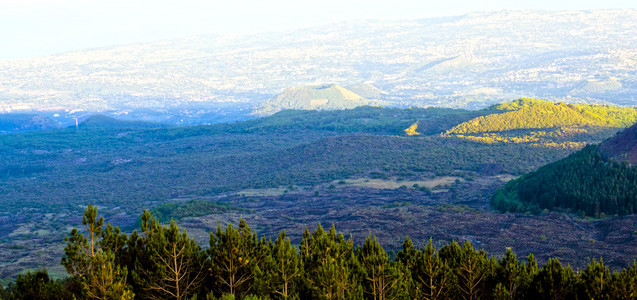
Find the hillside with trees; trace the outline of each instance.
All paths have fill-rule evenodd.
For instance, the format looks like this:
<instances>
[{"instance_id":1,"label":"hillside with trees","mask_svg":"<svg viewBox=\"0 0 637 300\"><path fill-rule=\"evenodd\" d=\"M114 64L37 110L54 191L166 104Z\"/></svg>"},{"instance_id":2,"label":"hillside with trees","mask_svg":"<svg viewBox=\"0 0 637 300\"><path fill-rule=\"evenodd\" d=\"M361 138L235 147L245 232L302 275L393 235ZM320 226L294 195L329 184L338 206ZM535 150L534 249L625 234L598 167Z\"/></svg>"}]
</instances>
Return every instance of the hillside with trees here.
<instances>
[{"instance_id":1,"label":"hillside with trees","mask_svg":"<svg viewBox=\"0 0 637 300\"><path fill-rule=\"evenodd\" d=\"M302 236L291 236L306 224L333 223L358 237L376 234L385 248L394 251L400 244L393 233L401 232L422 240L432 237L436 243L481 240L481 247L491 252L513 245L511 236L525 235L525 239L516 250L524 255L535 252L542 263L557 252L562 261L581 267L588 257L598 257L612 247L608 263L615 268L626 267L637 250L622 241L630 238L632 231L621 230L608 235L605 227L631 223L631 217L571 228L569 222L550 215L529 220L521 216L503 216L490 211L489 200L493 192L508 180L570 155L575 149L528 143L486 143L443 134L459 124L483 115L488 112L437 108L401 109L363 106L348 110L303 111L285 110L268 117L239 122L187 127L168 127L158 124L122 121L96 116L75 127L27 133L0 135L0 193L4 194L0 202L0 279L14 278L21 271L44 266L56 277L63 277L66 271L52 262L62 254L61 241L81 213L80 209L89 202L99 206L103 214L130 233L138 222L138 216L132 212L147 209L163 221L174 219L201 243L218 221L226 222L244 215L261 235L273 237L285 228L296 244ZM606 131L561 136L559 141L578 143L597 143L613 134L610 127ZM557 251L566 245L586 250L587 256L571 256ZM510 228L505 224L530 222L543 231L526 232L523 226ZM416 123L418 135L407 135L404 129ZM548 231L553 239L541 239ZM486 229L500 227L502 231L493 232Z\"/></svg>"},{"instance_id":2,"label":"hillside with trees","mask_svg":"<svg viewBox=\"0 0 637 300\"><path fill-rule=\"evenodd\" d=\"M496 104L484 110L492 113L469 121L455 127L447 132L453 134L481 133L527 129L536 129L569 126L593 126L626 127L634 124L637 117L637 110L633 108L617 107L613 106L558 103L535 99L523 98L516 101Z\"/></svg>"},{"instance_id":3,"label":"hillside with trees","mask_svg":"<svg viewBox=\"0 0 637 300\"><path fill-rule=\"evenodd\" d=\"M542 167L535 171L510 182L492 198L492 203L495 208L504 211L513 211L517 212L561 209L575 212L583 216L602 217L609 215L624 215L636 213L637 205L637 169L631 166L634 150L633 146L636 142L635 132L637 125L634 125L599 145L590 145L566 158Z\"/></svg>"},{"instance_id":4,"label":"hillside with trees","mask_svg":"<svg viewBox=\"0 0 637 300\"><path fill-rule=\"evenodd\" d=\"M0 289L0 298L7 299L303 299L602 299L632 299L637 288L637 265L611 272L601 259L593 259L583 270L574 270L569 266L563 266L557 258L540 267L532 254L521 260L510 249L498 257L476 248L468 241L462 245L455 242L437 248L431 241L419 250L407 236L400 250L392 258L372 235L359 245L332 226L328 231L319 225L312 233L306 227L299 245L292 244L283 230L275 240L259 237L242 218L237 225L218 226L216 231L210 233L208 247L201 247L172 221L168 224L159 223L147 210L141 215L141 228L128 236L97 215L97 208L90 205L84 211L81 229L73 228L65 239L66 245L61 262L71 277L52 280L45 269L23 273L5 289Z\"/></svg>"},{"instance_id":5,"label":"hillside with trees","mask_svg":"<svg viewBox=\"0 0 637 300\"><path fill-rule=\"evenodd\" d=\"M484 114L480 111L472 111L460 109L442 108L437 107L400 109L375 106L360 106L352 109L340 110L297 110L289 109L278 112L270 116L241 122L218 124L211 126L219 132L242 133L287 133L304 130L326 132L396 135L403 135L403 129L416 121L420 121L419 131L425 135L435 135L443 132L462 122L463 122Z\"/></svg>"},{"instance_id":6,"label":"hillside with trees","mask_svg":"<svg viewBox=\"0 0 637 300\"><path fill-rule=\"evenodd\" d=\"M53 120L49 118L34 114L0 114L0 134L7 133L11 133L25 131L30 131L52 129L61 127Z\"/></svg>"},{"instance_id":7,"label":"hillside with trees","mask_svg":"<svg viewBox=\"0 0 637 300\"><path fill-rule=\"evenodd\" d=\"M572 211L583 216L602 217L606 215L620 215L633 214L637 205L637 169L632 168L627 165L604 159L596 146L591 145L567 158L540 168L536 171L508 183L503 190L497 192L491 202L498 210L518 212L561 209L567 211Z\"/></svg>"},{"instance_id":8,"label":"hillside with trees","mask_svg":"<svg viewBox=\"0 0 637 300\"><path fill-rule=\"evenodd\" d=\"M618 133L617 135L602 143L599 148L605 157L620 162L626 162L633 166L637 163L637 125L634 125Z\"/></svg>"},{"instance_id":9,"label":"hillside with trees","mask_svg":"<svg viewBox=\"0 0 637 300\"><path fill-rule=\"evenodd\" d=\"M582 148L586 142L572 143L574 136L596 135L598 134L607 135L621 128L625 128L637 122L637 110L633 108L617 107L602 105L592 105L557 103L534 99L523 98L515 101L497 104L483 110L484 115L475 118L460 124L448 130L446 134L472 140L492 143L499 142L529 143L542 144L546 146L557 146L575 148Z\"/></svg>"}]
</instances>

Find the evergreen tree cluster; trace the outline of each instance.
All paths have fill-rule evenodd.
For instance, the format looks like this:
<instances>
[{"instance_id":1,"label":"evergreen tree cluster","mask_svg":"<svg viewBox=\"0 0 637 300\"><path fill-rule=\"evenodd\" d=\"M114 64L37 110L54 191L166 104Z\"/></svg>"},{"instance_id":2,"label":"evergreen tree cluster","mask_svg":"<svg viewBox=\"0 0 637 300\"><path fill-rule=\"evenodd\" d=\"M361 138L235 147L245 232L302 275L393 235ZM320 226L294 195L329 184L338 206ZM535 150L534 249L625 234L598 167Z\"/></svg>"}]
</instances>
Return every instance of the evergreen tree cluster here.
<instances>
[{"instance_id":1,"label":"evergreen tree cluster","mask_svg":"<svg viewBox=\"0 0 637 300\"><path fill-rule=\"evenodd\" d=\"M605 159L596 145L590 145L562 160L546 165L533 172L511 181L501 190L496 193L492 199L492 205L497 209L503 211L523 212L528 211L536 212L543 209L558 209L571 210L585 216L599 217L606 215L621 215L632 214L637 211L637 169L623 163Z\"/></svg>"},{"instance_id":2,"label":"evergreen tree cluster","mask_svg":"<svg viewBox=\"0 0 637 300\"><path fill-rule=\"evenodd\" d=\"M502 257L495 257L475 248L468 242L461 246L455 242L436 249L431 240L423 249L417 249L408 237L393 260L374 237L368 237L360 247L333 227L327 231L320 226L312 233L306 228L298 247L292 244L283 230L274 241L261 238L241 219L237 227L228 225L211 233L209 247L202 248L172 221L167 225L161 224L145 210L142 216L141 230L127 236L97 216L97 209L89 204L83 215L83 233L74 228L68 237L62 262L70 276L61 280L52 280L44 269L19 275L15 283L0 292L0 299L372 299L376 300L391 299L634 299L637 294L637 263L619 272L611 272L601 261L592 260L585 270L577 272L553 259L539 269L533 255L521 262L510 249Z\"/></svg>"}]
</instances>

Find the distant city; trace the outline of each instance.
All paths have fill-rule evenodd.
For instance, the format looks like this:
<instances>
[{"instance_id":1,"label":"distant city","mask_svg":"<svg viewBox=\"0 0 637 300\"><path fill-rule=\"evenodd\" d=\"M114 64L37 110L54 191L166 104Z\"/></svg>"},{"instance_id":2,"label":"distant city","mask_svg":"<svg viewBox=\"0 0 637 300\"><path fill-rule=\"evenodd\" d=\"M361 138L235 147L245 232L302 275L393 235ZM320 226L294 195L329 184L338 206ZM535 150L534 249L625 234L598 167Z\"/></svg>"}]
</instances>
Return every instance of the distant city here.
<instances>
[{"instance_id":1,"label":"distant city","mask_svg":"<svg viewBox=\"0 0 637 300\"><path fill-rule=\"evenodd\" d=\"M423 107L434 106L476 109L498 102L527 97L574 103L591 103L633 106L637 104L637 10L555 11L506 11L470 14L461 16L403 21L354 21L294 31L258 35L226 36L213 35L78 51L43 57L0 62L0 113L21 112L43 114L65 123L74 124L74 118L90 113L99 112L126 118L182 124L213 123L251 118L257 107L288 88L311 85L334 84L345 86L368 84L383 91L377 100L388 106L407 107Z\"/></svg>"}]
</instances>

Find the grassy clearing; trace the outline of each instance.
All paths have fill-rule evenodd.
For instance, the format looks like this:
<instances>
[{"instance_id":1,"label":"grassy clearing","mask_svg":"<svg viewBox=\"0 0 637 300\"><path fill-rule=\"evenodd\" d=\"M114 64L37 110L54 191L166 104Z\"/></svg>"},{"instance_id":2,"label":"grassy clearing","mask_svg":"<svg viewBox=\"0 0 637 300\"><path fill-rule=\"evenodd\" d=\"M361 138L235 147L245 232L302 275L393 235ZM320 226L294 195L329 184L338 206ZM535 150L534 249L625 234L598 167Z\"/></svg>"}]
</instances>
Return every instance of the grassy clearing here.
<instances>
[{"instance_id":1,"label":"grassy clearing","mask_svg":"<svg viewBox=\"0 0 637 300\"><path fill-rule=\"evenodd\" d=\"M279 188L275 188L253 189L245 189L240 191L235 194L237 195L241 195L246 197L261 196L280 196L289 192L295 192L293 191L289 191L289 189L281 187L277 187Z\"/></svg>"},{"instance_id":2,"label":"grassy clearing","mask_svg":"<svg viewBox=\"0 0 637 300\"><path fill-rule=\"evenodd\" d=\"M500 180L500 181L505 182L512 181L510 180L516 179L521 176L517 176L509 174L503 174L499 175L494 176Z\"/></svg>"},{"instance_id":3,"label":"grassy clearing","mask_svg":"<svg viewBox=\"0 0 637 300\"><path fill-rule=\"evenodd\" d=\"M419 187L424 187L431 190L440 191L444 190L445 186L454 184L456 181L465 182L464 178L453 176L441 176L430 179L424 180L397 180L396 178L384 179L359 178L353 179L334 180L321 186L330 188L343 187L366 187L378 189L398 189L402 187L413 188L415 184ZM312 189L311 187L295 186L294 190L286 187L255 189L245 189L233 194L248 197L279 196L286 194L293 194L305 190Z\"/></svg>"},{"instance_id":4,"label":"grassy clearing","mask_svg":"<svg viewBox=\"0 0 637 300\"><path fill-rule=\"evenodd\" d=\"M463 183L464 179L460 177L450 176L441 176L426 180L409 180L401 181L394 179L378 179L360 178L343 180L347 186L353 186L368 187L380 189L397 189L403 186L410 188L417 184L420 187L425 187L429 189L433 189L437 187L454 184L457 180ZM341 181L335 181L331 184L337 184Z\"/></svg>"}]
</instances>

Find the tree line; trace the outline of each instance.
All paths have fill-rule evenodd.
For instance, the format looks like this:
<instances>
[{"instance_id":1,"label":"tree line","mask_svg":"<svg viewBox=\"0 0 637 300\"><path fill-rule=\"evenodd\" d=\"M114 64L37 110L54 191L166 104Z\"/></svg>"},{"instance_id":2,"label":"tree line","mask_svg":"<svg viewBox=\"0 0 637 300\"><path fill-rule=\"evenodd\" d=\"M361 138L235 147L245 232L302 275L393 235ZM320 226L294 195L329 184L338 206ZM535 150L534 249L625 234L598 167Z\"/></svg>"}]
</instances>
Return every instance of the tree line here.
<instances>
[{"instance_id":1,"label":"tree line","mask_svg":"<svg viewBox=\"0 0 637 300\"><path fill-rule=\"evenodd\" d=\"M281 231L275 241L259 238L242 218L237 227L230 224L211 233L208 248L202 248L172 221L167 225L161 224L146 210L141 217L141 228L127 235L98 217L96 207L89 205L83 215L83 230L73 229L65 239L66 245L61 262L70 276L64 279L52 280L45 269L19 275L15 283L0 292L0 299L372 299L376 300L393 299L634 299L637 292L637 264L612 273L601 260L593 260L583 271L576 271L552 258L540 269L532 254L522 261L510 250L498 258L474 247L468 242L463 245L453 242L437 249L431 241L422 249L416 248L410 239L406 238L401 249L392 259L375 238L370 236L361 245L355 246L353 241L334 229L326 230L319 225L312 233L306 228L298 246L292 244L285 231Z\"/></svg>"},{"instance_id":2,"label":"tree line","mask_svg":"<svg viewBox=\"0 0 637 300\"><path fill-rule=\"evenodd\" d=\"M511 181L501 190L496 193L492 199L493 206L502 211L512 211L517 212L559 209L571 210L584 216L601 217L608 215L621 215L632 214L637 211L637 169L629 165L604 158L597 145L590 145L562 160L546 165L533 172Z\"/></svg>"}]
</instances>

